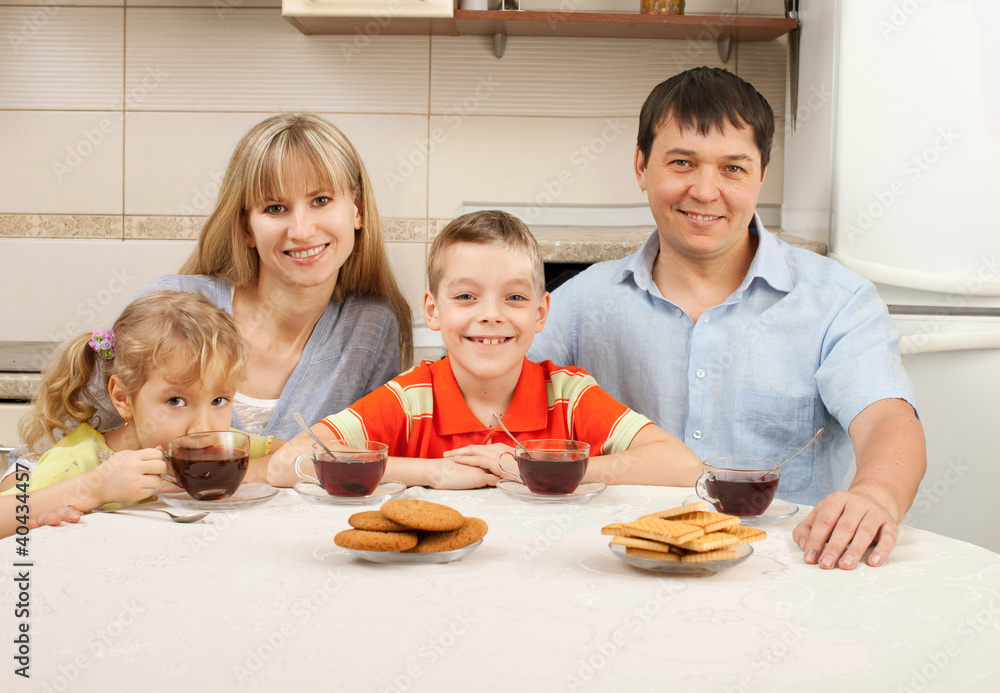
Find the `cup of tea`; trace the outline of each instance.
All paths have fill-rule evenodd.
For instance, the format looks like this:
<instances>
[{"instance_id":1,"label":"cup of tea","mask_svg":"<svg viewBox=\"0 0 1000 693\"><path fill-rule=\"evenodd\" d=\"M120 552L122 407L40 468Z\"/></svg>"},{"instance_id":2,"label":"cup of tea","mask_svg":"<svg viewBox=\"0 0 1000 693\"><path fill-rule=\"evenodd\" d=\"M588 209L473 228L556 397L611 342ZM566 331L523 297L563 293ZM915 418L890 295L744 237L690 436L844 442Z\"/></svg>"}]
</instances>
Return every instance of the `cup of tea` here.
<instances>
[{"instance_id":1,"label":"cup of tea","mask_svg":"<svg viewBox=\"0 0 1000 693\"><path fill-rule=\"evenodd\" d=\"M572 494L581 483L586 472L589 459L590 445L580 441L557 439L540 439L521 442L524 449L516 449L513 455L517 463L519 474L515 474L501 465L502 469L525 485L532 493L540 495L563 495Z\"/></svg>"},{"instance_id":2,"label":"cup of tea","mask_svg":"<svg viewBox=\"0 0 1000 693\"><path fill-rule=\"evenodd\" d=\"M386 468L388 446L384 443L362 440L347 440L326 442L326 448L314 443L311 452L300 455L296 458L295 467L297 474L302 478L322 486L329 495L357 497L370 495L375 491L383 477ZM302 465L312 461L317 476L310 475Z\"/></svg>"},{"instance_id":3,"label":"cup of tea","mask_svg":"<svg viewBox=\"0 0 1000 693\"><path fill-rule=\"evenodd\" d=\"M704 471L696 482L695 489L698 496L712 505L718 512L743 517L756 517L764 513L773 501L779 483L780 464L771 460L751 457L710 458L703 462Z\"/></svg>"},{"instance_id":4,"label":"cup of tea","mask_svg":"<svg viewBox=\"0 0 1000 693\"><path fill-rule=\"evenodd\" d=\"M189 434L175 438L168 443L165 458L172 470L172 476L163 477L181 487L195 500L204 501L222 500L234 494L245 478L248 468L250 442L248 434L232 431L210 431Z\"/></svg>"}]
</instances>

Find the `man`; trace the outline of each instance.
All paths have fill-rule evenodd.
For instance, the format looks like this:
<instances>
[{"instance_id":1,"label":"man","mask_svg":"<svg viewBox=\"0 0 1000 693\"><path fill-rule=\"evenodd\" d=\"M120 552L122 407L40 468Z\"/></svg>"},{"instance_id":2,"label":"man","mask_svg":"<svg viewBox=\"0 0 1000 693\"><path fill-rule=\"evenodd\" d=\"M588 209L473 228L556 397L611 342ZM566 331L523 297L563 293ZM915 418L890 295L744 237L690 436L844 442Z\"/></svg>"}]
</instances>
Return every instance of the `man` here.
<instances>
[{"instance_id":1,"label":"man","mask_svg":"<svg viewBox=\"0 0 1000 693\"><path fill-rule=\"evenodd\" d=\"M793 532L807 563L852 570L870 546L869 565L881 565L896 543L897 525L911 504L926 466L923 432L914 412L912 387L899 358L898 334L873 286L829 259L782 243L766 231L754 211L767 170L774 127L772 108L750 84L722 69L700 68L686 71L655 87L642 108L634 168L638 182L647 195L657 228L636 254L622 260L598 263L555 291L548 322L528 356L586 368L609 393L687 443L702 459L745 454L781 461L792 455L821 427L826 430L814 445L782 469L778 496L817 506ZM854 453L858 471L846 492L838 492Z\"/></svg>"}]
</instances>

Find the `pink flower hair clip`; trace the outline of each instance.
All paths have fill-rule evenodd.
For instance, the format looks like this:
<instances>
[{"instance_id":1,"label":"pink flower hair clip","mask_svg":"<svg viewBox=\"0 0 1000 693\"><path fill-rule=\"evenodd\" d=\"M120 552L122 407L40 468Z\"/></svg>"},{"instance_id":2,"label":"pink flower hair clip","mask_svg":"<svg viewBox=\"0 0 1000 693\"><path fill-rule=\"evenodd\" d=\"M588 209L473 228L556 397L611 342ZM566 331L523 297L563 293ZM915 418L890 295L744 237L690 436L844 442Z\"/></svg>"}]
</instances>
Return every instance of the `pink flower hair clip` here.
<instances>
[{"instance_id":1,"label":"pink flower hair clip","mask_svg":"<svg viewBox=\"0 0 1000 693\"><path fill-rule=\"evenodd\" d=\"M92 332L92 337L88 344L99 356L106 360L112 360L115 354L115 336L113 330L109 329L99 329Z\"/></svg>"}]
</instances>

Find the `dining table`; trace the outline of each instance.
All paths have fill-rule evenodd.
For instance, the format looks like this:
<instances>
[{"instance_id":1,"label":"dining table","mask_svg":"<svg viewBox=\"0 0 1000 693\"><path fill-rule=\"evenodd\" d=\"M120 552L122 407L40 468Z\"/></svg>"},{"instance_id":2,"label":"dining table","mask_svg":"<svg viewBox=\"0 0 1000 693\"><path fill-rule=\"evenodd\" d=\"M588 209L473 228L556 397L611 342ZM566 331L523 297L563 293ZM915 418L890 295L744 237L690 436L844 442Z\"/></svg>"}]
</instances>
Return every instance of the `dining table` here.
<instances>
[{"instance_id":1,"label":"dining table","mask_svg":"<svg viewBox=\"0 0 1000 693\"><path fill-rule=\"evenodd\" d=\"M1000 555L968 543L903 525L891 557L882 566L825 570L805 563L791 533L810 508L760 526L768 535L753 544L749 557L710 574L696 575L637 568L612 550L601 527L683 504L693 496L690 487L611 486L581 502L535 502L496 488L455 491L409 488L400 496L438 502L489 524L483 542L455 561L440 563L371 562L333 543L353 513L380 507L318 502L294 489L280 489L264 503L211 513L201 521L182 525L146 508L166 507L160 500L132 514L92 513L75 524L41 528L0 540L3 689L58 693L82 691L276 691L409 693L419 691L740 691L1000 691Z\"/></svg>"}]
</instances>

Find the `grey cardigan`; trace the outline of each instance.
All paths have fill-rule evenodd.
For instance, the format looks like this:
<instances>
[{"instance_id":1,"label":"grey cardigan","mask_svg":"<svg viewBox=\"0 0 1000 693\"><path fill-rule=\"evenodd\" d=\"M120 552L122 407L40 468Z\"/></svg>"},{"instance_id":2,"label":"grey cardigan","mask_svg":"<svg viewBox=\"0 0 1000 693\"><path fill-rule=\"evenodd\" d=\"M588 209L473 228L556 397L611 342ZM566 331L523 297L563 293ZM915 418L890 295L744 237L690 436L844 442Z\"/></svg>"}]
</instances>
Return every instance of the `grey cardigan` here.
<instances>
[{"instance_id":1,"label":"grey cardigan","mask_svg":"<svg viewBox=\"0 0 1000 693\"><path fill-rule=\"evenodd\" d=\"M262 435L287 440L302 432L290 414L298 410L310 425L328 415L340 412L365 395L399 374L398 328L397 321L388 301L383 298L350 293L342 304L331 302L317 324L305 347L298 363L285 385L276 408ZM228 281L220 278L192 275L166 275L143 286L137 295L159 290L197 291L232 315L232 288ZM232 427L242 428L238 414L234 411Z\"/></svg>"}]
</instances>

